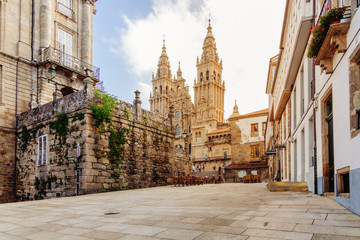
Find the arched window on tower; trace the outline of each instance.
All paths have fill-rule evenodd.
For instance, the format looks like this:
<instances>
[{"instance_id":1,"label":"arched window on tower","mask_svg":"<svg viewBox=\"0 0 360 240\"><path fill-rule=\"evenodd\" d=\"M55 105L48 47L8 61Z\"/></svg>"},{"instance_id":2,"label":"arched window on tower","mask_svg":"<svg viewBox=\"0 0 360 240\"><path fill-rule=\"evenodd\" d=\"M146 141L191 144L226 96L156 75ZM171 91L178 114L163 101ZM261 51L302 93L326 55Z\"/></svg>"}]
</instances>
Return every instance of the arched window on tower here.
<instances>
[{"instance_id":1,"label":"arched window on tower","mask_svg":"<svg viewBox=\"0 0 360 240\"><path fill-rule=\"evenodd\" d=\"M217 77L218 81L220 81L220 74L218 74Z\"/></svg>"},{"instance_id":2,"label":"arched window on tower","mask_svg":"<svg viewBox=\"0 0 360 240\"><path fill-rule=\"evenodd\" d=\"M166 95L168 95L168 86L166 86Z\"/></svg>"},{"instance_id":3,"label":"arched window on tower","mask_svg":"<svg viewBox=\"0 0 360 240\"><path fill-rule=\"evenodd\" d=\"M206 80L209 80L209 71L207 71L206 74Z\"/></svg>"},{"instance_id":4,"label":"arched window on tower","mask_svg":"<svg viewBox=\"0 0 360 240\"><path fill-rule=\"evenodd\" d=\"M203 78L203 73L201 71L200 76L200 82L202 82Z\"/></svg>"},{"instance_id":5,"label":"arched window on tower","mask_svg":"<svg viewBox=\"0 0 360 240\"><path fill-rule=\"evenodd\" d=\"M162 85L160 85L160 95L162 95Z\"/></svg>"},{"instance_id":6,"label":"arched window on tower","mask_svg":"<svg viewBox=\"0 0 360 240\"><path fill-rule=\"evenodd\" d=\"M157 94L157 88L156 86L154 90L155 94Z\"/></svg>"},{"instance_id":7,"label":"arched window on tower","mask_svg":"<svg viewBox=\"0 0 360 240\"><path fill-rule=\"evenodd\" d=\"M213 74L214 76L214 81L216 81L216 72L214 70Z\"/></svg>"},{"instance_id":8,"label":"arched window on tower","mask_svg":"<svg viewBox=\"0 0 360 240\"><path fill-rule=\"evenodd\" d=\"M180 125L176 125L176 136L179 136L180 134Z\"/></svg>"}]
</instances>

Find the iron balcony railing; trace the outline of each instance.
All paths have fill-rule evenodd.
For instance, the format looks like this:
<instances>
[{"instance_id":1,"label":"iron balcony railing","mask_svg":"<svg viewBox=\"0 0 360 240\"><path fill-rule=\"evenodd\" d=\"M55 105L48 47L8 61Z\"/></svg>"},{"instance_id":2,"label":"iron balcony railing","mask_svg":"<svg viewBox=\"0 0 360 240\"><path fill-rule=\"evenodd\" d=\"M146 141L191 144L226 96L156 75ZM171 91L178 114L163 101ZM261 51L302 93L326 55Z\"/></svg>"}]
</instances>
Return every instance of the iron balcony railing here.
<instances>
[{"instance_id":1,"label":"iron balcony railing","mask_svg":"<svg viewBox=\"0 0 360 240\"><path fill-rule=\"evenodd\" d=\"M321 9L318 20L319 22L320 17L325 15L331 8L331 0L325 0Z\"/></svg>"},{"instance_id":2,"label":"iron balcony railing","mask_svg":"<svg viewBox=\"0 0 360 240\"><path fill-rule=\"evenodd\" d=\"M225 156L209 157L194 158L193 161L194 162L209 161L224 160L229 160L231 159L231 155L227 155L225 158Z\"/></svg>"},{"instance_id":3,"label":"iron balcony railing","mask_svg":"<svg viewBox=\"0 0 360 240\"><path fill-rule=\"evenodd\" d=\"M74 20L75 18L75 13L72 9L65 5L60 2L58 2L58 11L64 15Z\"/></svg>"},{"instance_id":4,"label":"iron balcony railing","mask_svg":"<svg viewBox=\"0 0 360 240\"><path fill-rule=\"evenodd\" d=\"M321 9L320 12L317 22L318 23L320 19L320 17L324 16L332 7L331 0L325 0ZM343 19L351 18L351 7L349 6L343 6L341 7L346 7L346 11L344 13ZM360 0L357 0L357 6L359 6L359 4ZM340 7L342 6L337 6Z\"/></svg>"},{"instance_id":5,"label":"iron balcony railing","mask_svg":"<svg viewBox=\"0 0 360 240\"><path fill-rule=\"evenodd\" d=\"M98 80L100 80L100 68L94 66L78 59L57 49L51 47L47 47L43 52L43 56L42 61L47 61L56 63L75 71L81 74L86 75L86 71L89 70L92 72L91 75Z\"/></svg>"}]
</instances>

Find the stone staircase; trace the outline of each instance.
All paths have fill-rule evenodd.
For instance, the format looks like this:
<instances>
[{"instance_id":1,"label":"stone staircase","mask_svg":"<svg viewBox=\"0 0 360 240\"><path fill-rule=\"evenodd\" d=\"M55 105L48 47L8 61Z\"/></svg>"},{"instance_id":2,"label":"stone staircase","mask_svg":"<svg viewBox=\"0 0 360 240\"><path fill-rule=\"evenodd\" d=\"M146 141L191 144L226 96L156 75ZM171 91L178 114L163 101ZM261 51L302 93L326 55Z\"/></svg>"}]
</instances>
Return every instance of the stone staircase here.
<instances>
[{"instance_id":1,"label":"stone staircase","mask_svg":"<svg viewBox=\"0 0 360 240\"><path fill-rule=\"evenodd\" d=\"M307 192L308 190L307 183L305 182L271 182L267 184L268 189L272 192L288 191L297 192Z\"/></svg>"}]
</instances>

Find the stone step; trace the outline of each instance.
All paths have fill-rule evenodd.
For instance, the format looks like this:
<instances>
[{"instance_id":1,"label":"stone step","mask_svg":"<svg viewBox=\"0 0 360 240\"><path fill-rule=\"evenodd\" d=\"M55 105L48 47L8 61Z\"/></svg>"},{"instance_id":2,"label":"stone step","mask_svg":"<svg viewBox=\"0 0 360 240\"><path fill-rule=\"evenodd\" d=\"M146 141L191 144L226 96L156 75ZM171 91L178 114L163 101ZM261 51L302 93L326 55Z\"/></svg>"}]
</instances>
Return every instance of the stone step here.
<instances>
[{"instance_id":1,"label":"stone step","mask_svg":"<svg viewBox=\"0 0 360 240\"><path fill-rule=\"evenodd\" d=\"M271 182L267 184L268 189L272 192L281 191L285 191L302 192L307 192L308 190L307 183L305 182Z\"/></svg>"}]
</instances>

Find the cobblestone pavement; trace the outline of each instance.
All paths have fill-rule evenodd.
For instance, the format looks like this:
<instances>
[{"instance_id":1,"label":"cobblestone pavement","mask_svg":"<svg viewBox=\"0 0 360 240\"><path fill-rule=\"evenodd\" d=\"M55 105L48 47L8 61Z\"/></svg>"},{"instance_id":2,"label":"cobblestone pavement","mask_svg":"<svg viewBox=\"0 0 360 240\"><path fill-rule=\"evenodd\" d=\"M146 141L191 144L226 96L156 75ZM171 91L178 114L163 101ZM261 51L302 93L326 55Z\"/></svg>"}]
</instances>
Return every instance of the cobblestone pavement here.
<instances>
[{"instance_id":1,"label":"cobblestone pavement","mask_svg":"<svg viewBox=\"0 0 360 240\"><path fill-rule=\"evenodd\" d=\"M245 239L249 240L262 239L297 239L301 240L312 239L360 239L360 217L348 211L330 199L309 193L294 193L288 192L272 193L268 191L265 184L242 184L238 183L184 187L163 187L107 193L57 199L14 203L0 205L0 239L72 239L116 239L129 240L176 239L180 240Z\"/></svg>"}]
</instances>

